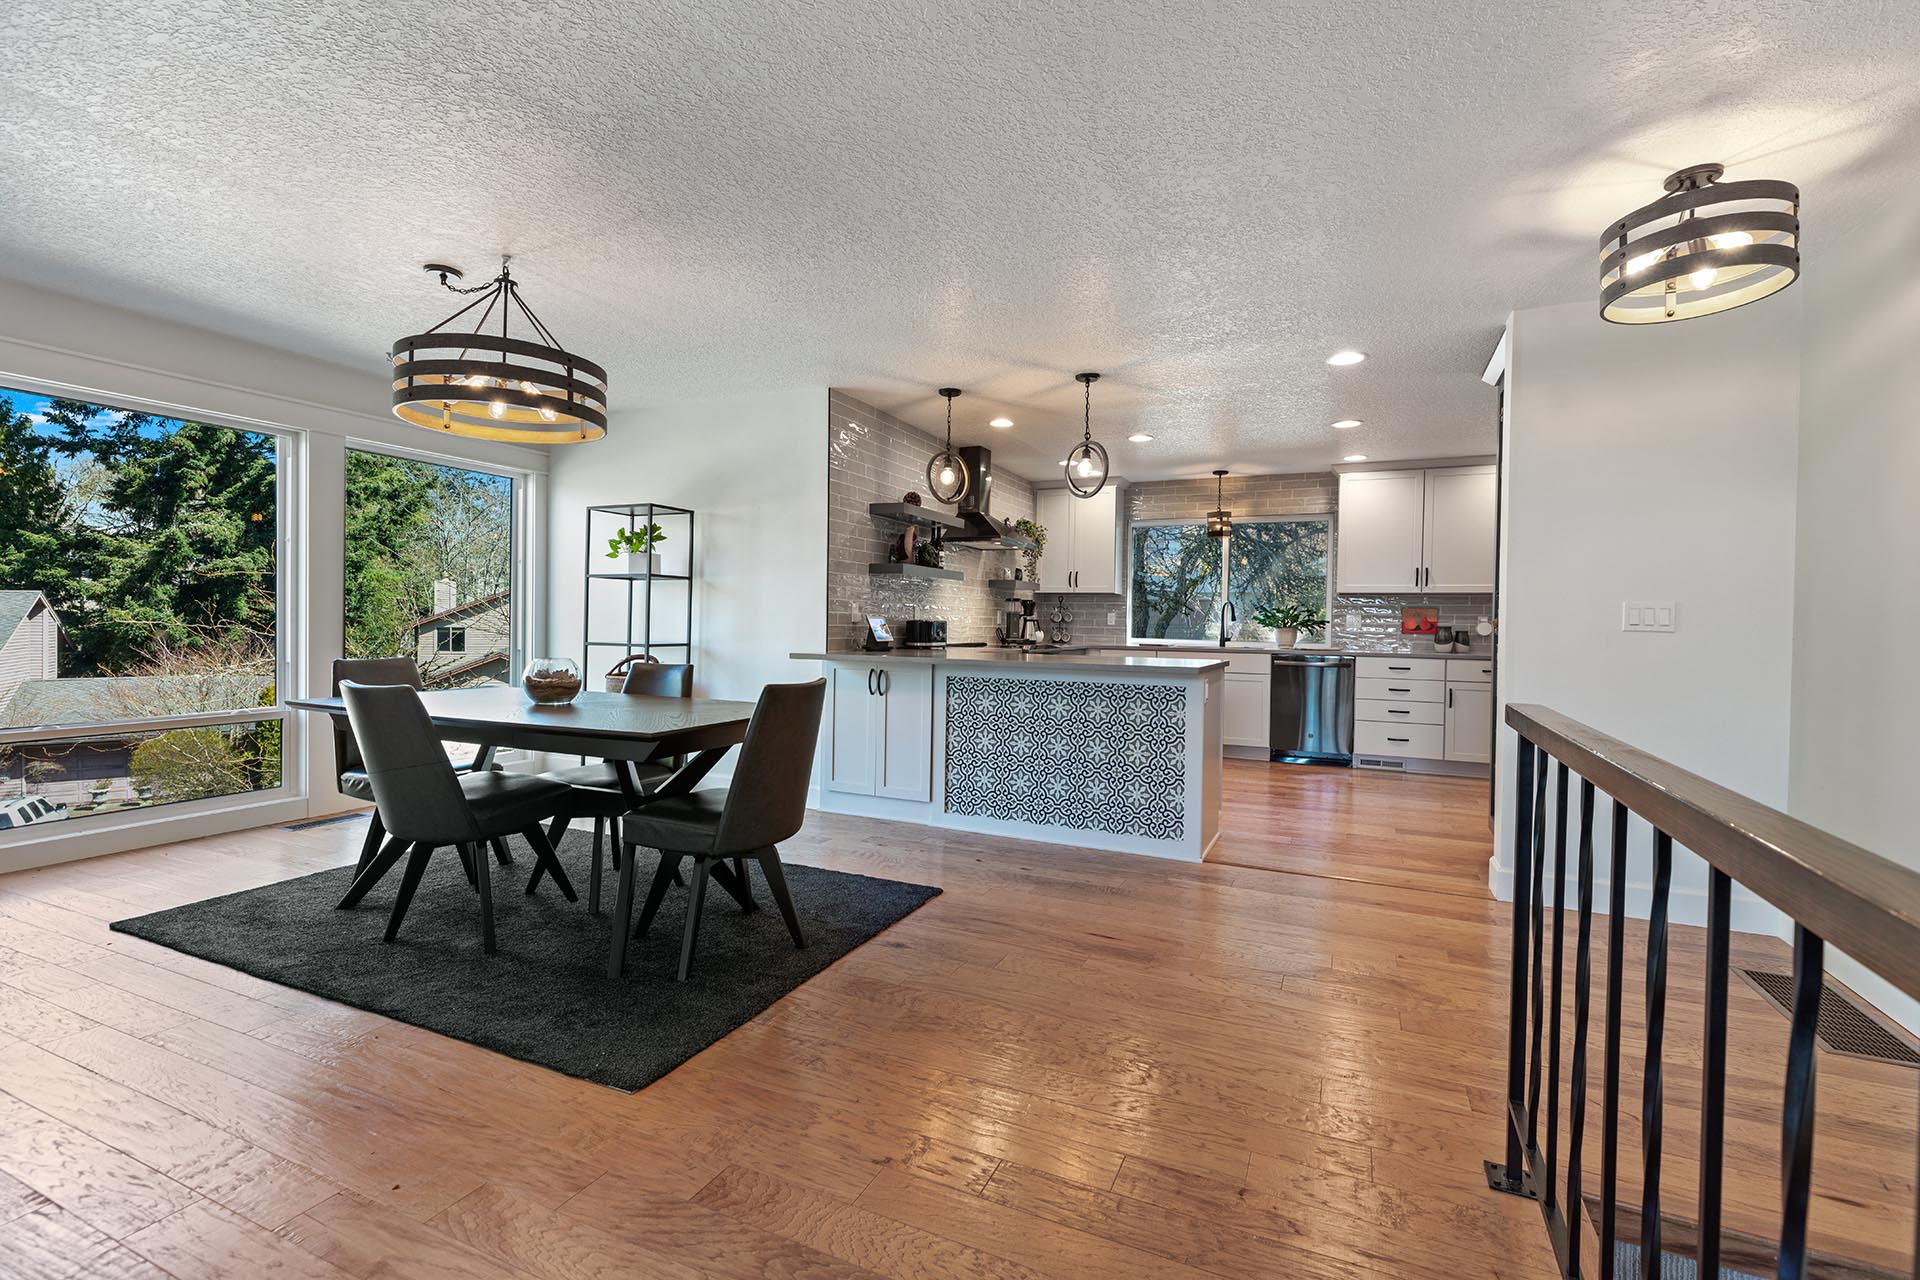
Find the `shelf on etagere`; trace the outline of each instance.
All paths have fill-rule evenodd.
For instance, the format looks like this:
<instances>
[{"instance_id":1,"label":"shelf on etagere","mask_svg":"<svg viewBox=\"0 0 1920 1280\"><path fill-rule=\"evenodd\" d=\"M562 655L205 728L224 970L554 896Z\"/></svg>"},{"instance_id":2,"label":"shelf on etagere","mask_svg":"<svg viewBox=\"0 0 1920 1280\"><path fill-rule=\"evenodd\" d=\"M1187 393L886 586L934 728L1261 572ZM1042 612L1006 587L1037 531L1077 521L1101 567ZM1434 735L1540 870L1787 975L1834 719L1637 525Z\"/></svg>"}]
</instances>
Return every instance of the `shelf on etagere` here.
<instances>
[{"instance_id":1,"label":"shelf on etagere","mask_svg":"<svg viewBox=\"0 0 1920 1280\"><path fill-rule=\"evenodd\" d=\"M682 574L658 573L649 574L645 573L592 572L587 575L591 579L597 579L635 581L691 581L690 575Z\"/></svg>"},{"instance_id":2,"label":"shelf on etagere","mask_svg":"<svg viewBox=\"0 0 1920 1280\"><path fill-rule=\"evenodd\" d=\"M872 503L869 507L870 517L941 530L963 531L968 527L965 521L951 514L917 504L896 502L892 503Z\"/></svg>"},{"instance_id":3,"label":"shelf on etagere","mask_svg":"<svg viewBox=\"0 0 1920 1280\"><path fill-rule=\"evenodd\" d=\"M959 571L907 563L884 563L868 565L869 576L896 576L919 581L965 581L965 574Z\"/></svg>"}]
</instances>

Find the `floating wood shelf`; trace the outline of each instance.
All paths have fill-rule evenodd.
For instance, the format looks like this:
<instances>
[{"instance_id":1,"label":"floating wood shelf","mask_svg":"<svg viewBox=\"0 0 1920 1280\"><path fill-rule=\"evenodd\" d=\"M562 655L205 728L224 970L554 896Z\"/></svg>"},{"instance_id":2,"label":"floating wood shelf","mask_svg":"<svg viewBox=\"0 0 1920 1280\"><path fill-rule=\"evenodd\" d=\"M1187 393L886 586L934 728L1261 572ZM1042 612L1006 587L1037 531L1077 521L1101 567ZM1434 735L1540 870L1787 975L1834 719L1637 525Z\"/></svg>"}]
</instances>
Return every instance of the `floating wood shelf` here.
<instances>
[{"instance_id":1,"label":"floating wood shelf","mask_svg":"<svg viewBox=\"0 0 1920 1280\"><path fill-rule=\"evenodd\" d=\"M992 584L997 594L1001 594L1011 599L1020 600L1034 600L1036 595L1036 586L1033 582L1025 580L993 579Z\"/></svg>"},{"instance_id":2,"label":"floating wood shelf","mask_svg":"<svg viewBox=\"0 0 1920 1280\"><path fill-rule=\"evenodd\" d=\"M868 571L870 576L897 576L919 581L965 581L965 574L961 571L904 563L869 564Z\"/></svg>"},{"instance_id":3,"label":"floating wood shelf","mask_svg":"<svg viewBox=\"0 0 1920 1280\"><path fill-rule=\"evenodd\" d=\"M963 531L968 527L964 520L939 510L909 503L874 503L869 506L870 517L940 530Z\"/></svg>"}]
</instances>

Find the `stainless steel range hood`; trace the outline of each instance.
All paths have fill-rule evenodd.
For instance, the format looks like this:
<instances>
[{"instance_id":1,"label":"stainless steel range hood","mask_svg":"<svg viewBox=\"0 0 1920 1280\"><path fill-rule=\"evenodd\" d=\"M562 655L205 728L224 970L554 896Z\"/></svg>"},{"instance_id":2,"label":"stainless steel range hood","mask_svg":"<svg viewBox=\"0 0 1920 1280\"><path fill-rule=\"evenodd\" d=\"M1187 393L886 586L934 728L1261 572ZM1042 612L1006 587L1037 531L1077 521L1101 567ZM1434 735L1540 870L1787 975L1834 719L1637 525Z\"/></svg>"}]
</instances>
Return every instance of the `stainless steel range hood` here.
<instances>
[{"instance_id":1,"label":"stainless steel range hood","mask_svg":"<svg viewBox=\"0 0 1920 1280\"><path fill-rule=\"evenodd\" d=\"M1033 543L990 514L993 477L990 449L979 446L966 446L957 450L971 480L967 492L956 505L956 513L968 526L964 532L949 534L944 540L950 543L960 543L988 549L1033 550Z\"/></svg>"}]
</instances>

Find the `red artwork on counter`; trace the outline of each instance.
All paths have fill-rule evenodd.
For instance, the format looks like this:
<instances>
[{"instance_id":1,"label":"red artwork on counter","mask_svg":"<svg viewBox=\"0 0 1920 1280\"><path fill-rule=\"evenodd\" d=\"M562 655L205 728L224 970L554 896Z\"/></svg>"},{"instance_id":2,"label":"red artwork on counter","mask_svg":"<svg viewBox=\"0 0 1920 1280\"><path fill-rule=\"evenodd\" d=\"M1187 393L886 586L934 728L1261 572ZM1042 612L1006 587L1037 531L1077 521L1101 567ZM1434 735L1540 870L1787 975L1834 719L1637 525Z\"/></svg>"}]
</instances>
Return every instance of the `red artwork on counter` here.
<instances>
[{"instance_id":1,"label":"red artwork on counter","mask_svg":"<svg viewBox=\"0 0 1920 1280\"><path fill-rule=\"evenodd\" d=\"M1402 634L1413 635L1434 635L1438 629L1437 609L1430 607L1410 606L1403 607L1401 628Z\"/></svg>"}]
</instances>

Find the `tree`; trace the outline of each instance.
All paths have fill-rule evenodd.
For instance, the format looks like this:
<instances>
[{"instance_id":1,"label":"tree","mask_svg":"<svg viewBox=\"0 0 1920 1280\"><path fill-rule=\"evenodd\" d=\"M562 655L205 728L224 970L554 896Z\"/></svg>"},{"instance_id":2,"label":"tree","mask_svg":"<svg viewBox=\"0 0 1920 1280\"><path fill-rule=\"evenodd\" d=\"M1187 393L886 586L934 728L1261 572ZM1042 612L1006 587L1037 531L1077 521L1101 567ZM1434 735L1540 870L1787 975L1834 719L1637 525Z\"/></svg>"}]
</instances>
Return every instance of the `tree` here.
<instances>
[{"instance_id":1,"label":"tree","mask_svg":"<svg viewBox=\"0 0 1920 1280\"><path fill-rule=\"evenodd\" d=\"M407 623L429 611L432 582L416 549L432 516L435 466L351 449L347 454L345 549L345 655L354 658L392 656L400 651L400 637Z\"/></svg>"},{"instance_id":2,"label":"tree","mask_svg":"<svg viewBox=\"0 0 1920 1280\"><path fill-rule=\"evenodd\" d=\"M1213 624L1212 613L1217 608L1221 576L1221 541L1208 536L1200 525L1170 525L1166 526L1136 526L1133 532L1133 613L1137 634L1144 638L1205 639Z\"/></svg>"},{"instance_id":3,"label":"tree","mask_svg":"<svg viewBox=\"0 0 1920 1280\"><path fill-rule=\"evenodd\" d=\"M17 410L13 399L0 393L0 531L0 588L41 590L58 609L79 597L80 591L68 552L70 545L70 518L49 440L29 414Z\"/></svg>"},{"instance_id":4,"label":"tree","mask_svg":"<svg viewBox=\"0 0 1920 1280\"><path fill-rule=\"evenodd\" d=\"M137 745L131 755L131 780L143 795L162 803L236 794L253 789L247 753L237 750L226 732L213 728L191 728L168 731Z\"/></svg>"}]
</instances>

